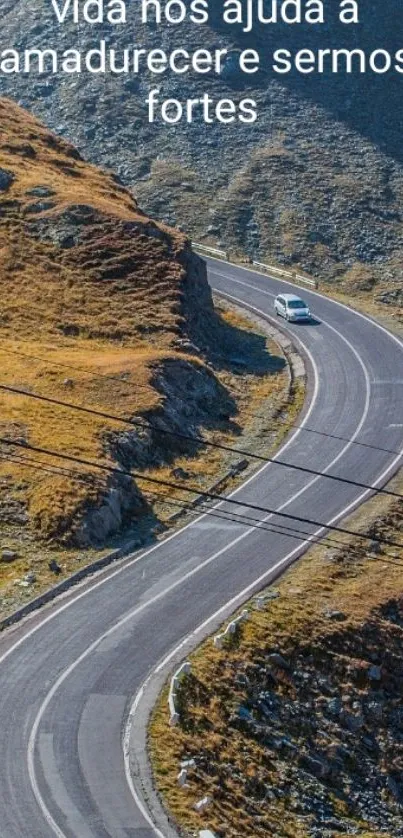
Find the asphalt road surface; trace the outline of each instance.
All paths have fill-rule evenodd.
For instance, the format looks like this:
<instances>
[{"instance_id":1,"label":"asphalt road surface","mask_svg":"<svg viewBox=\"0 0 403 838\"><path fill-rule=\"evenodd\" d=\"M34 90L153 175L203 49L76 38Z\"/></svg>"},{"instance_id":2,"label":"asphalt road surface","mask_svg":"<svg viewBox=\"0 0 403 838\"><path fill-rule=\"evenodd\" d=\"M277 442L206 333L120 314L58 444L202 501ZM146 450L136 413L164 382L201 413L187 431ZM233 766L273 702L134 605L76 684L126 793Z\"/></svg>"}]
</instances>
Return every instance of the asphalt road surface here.
<instances>
[{"instance_id":1,"label":"asphalt road surface","mask_svg":"<svg viewBox=\"0 0 403 838\"><path fill-rule=\"evenodd\" d=\"M305 549L304 535L259 530L205 515L153 549L135 555L123 564L103 574L0 637L0 838L144 838L155 834L137 806L126 781L122 748L122 731L133 696L148 674L179 642L231 599L261 587L274 566L280 568ZM403 344L366 318L312 292L302 291L316 319L316 324L283 324L303 345L310 360L311 401L303 419L307 427L332 435L327 437L304 430L296 431L282 452L282 460L373 485L382 483L396 470L403 443ZM329 523L339 519L368 495L362 489L269 464L263 467L235 493L238 500ZM274 294L293 289L285 283L225 263L208 261L211 287L253 307L258 312L273 314ZM293 526L292 522L273 516L269 524ZM305 531L313 533L318 528L308 525ZM245 514L260 517L246 508Z\"/></svg>"}]
</instances>

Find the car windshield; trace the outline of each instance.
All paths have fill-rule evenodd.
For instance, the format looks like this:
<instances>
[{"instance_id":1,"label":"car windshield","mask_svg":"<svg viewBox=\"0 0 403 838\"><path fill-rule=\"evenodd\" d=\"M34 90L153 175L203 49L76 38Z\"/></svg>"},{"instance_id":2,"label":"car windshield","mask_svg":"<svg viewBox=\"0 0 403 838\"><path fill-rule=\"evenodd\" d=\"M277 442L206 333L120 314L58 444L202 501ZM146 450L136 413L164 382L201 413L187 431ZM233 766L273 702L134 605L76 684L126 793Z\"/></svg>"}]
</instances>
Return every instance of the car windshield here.
<instances>
[{"instance_id":1,"label":"car windshield","mask_svg":"<svg viewBox=\"0 0 403 838\"><path fill-rule=\"evenodd\" d=\"M303 308L305 309L307 307L305 303L301 300L292 300L287 303L288 308L293 309L299 309Z\"/></svg>"}]
</instances>

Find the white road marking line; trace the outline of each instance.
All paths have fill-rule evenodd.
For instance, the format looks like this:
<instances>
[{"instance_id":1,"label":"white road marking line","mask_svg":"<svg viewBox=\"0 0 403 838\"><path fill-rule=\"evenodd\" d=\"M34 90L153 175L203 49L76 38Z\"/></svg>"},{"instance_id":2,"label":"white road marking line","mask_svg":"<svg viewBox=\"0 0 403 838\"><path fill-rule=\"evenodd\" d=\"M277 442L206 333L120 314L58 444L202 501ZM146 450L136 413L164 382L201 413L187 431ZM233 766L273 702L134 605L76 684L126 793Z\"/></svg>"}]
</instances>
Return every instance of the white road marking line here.
<instances>
[{"instance_id":1,"label":"white road marking line","mask_svg":"<svg viewBox=\"0 0 403 838\"><path fill-rule=\"evenodd\" d=\"M304 289L306 293L318 297L322 300L328 301L332 304L342 308L352 314L366 321L381 331L398 344L403 351L403 342L398 336L391 332L371 317L337 300L327 297L319 292L309 289ZM263 274L242 265L238 265L229 263L225 263L230 268L237 268L256 276L267 279L297 288L301 291L301 286L288 280L278 277L274 277L269 274ZM212 257L207 257L210 262L214 262L222 266L223 264L222 260L215 259ZM233 281L233 278L227 274L213 271L218 275ZM262 290L257 287L256 290Z\"/></svg>"},{"instance_id":2,"label":"white road marking line","mask_svg":"<svg viewBox=\"0 0 403 838\"><path fill-rule=\"evenodd\" d=\"M46 762L50 768L50 773L54 780L54 785L52 789L52 795L58 807L65 817L69 817L71 823L72 823L75 834L81 838L92 838L90 830L82 814L77 808L69 795L65 786L62 782L58 782L59 773L53 746L53 733L41 733L38 739L38 747L42 762Z\"/></svg>"},{"instance_id":3,"label":"white road marking line","mask_svg":"<svg viewBox=\"0 0 403 838\"><path fill-rule=\"evenodd\" d=\"M216 621L220 616L228 611L233 611L246 600L255 590L260 588L266 579L290 561L300 551L307 547L311 542L305 541L285 557L218 610L200 625L178 645L175 649L171 651L147 678L143 683L136 696L129 713L123 740L123 755L127 782L136 804L140 808L148 823L158 838L166 838L155 824L135 788L130 768L130 753L129 746L134 718L141 700L149 683L156 674L165 668L171 659L175 657L192 639L196 641L190 645L192 650L200 641L198 635L203 634L209 623ZM371 493L367 489L362 495L329 521L326 526L331 526L346 515L362 502L365 497ZM403 455L403 449L386 470L381 475L375 483L382 483ZM319 537L327 528L323 527L314 532L314 537Z\"/></svg>"},{"instance_id":4,"label":"white road marking line","mask_svg":"<svg viewBox=\"0 0 403 838\"><path fill-rule=\"evenodd\" d=\"M0 666L7 657L41 628L79 600L110 580L163 546L169 541L179 536L187 529L199 523L209 513L204 513L181 529L124 565L106 577L96 582L53 612L21 638L0 657ZM28 746L28 771L36 800L47 822L58 838L67 838L53 819L41 796L35 775L34 760L35 741L40 721L37 716L32 729ZM274 459L280 456L294 441L299 435L303 427L308 421L316 403L320 385L318 371L315 361L308 348L300 341L301 345L309 358L314 372L314 390L309 408L299 427L285 444L278 451ZM232 497L242 490L273 464L266 463L240 486L235 489L228 497ZM94 651L98 644L107 635L119 627L121 622L114 626L106 634L101 636L93 645ZM227 499L223 499L211 508L217 510ZM236 539L224 549L229 549L239 540ZM81 659L74 662L73 670L79 663ZM86 650L84 657L91 652L92 648ZM59 682L56 683L54 692L58 690ZM42 704L43 709L42 715L46 708ZM66 678L71 670L65 674ZM48 694L49 700L53 697ZM159 597L164 595L164 591Z\"/></svg>"},{"instance_id":5,"label":"white road marking line","mask_svg":"<svg viewBox=\"0 0 403 838\"><path fill-rule=\"evenodd\" d=\"M156 549L162 546L168 541L184 532L184 530L200 521L206 515L201 515L196 521L192 521L179 531L171 535L163 542L159 543L149 550L133 559L133 561L118 569L115 572L100 580L90 587L73 598L46 617L41 623L34 627L8 650L0 659L0 664L27 639L56 616L82 598L103 584L109 581L129 567L144 558ZM360 317L370 323L383 332L391 339L397 343L401 349L403 345L402 341L378 323L367 316L350 308L339 301L329 300L330 304L337 305L345 309L356 316ZM261 473L270 464L266 464L247 481L233 492L229 497L231 497L241 490ZM317 395L318 382L316 378L315 385L316 391L308 412L302 424L305 424L313 408ZM386 478L387 474L392 470L400 458L401 453L378 480L377 483ZM299 429L278 453L277 457L284 451L299 434ZM359 499L353 503L358 504L370 492L367 490ZM258 276L265 276L246 268L242 269ZM56 825L57 832L62 838L66 838ZM314 291L308 293L321 297L323 296ZM292 283L276 279L286 285L292 285ZM347 513L345 509L339 516L341 517ZM224 275L226 279L231 279L228 274ZM218 503L216 508L221 505L223 501ZM317 367L313 361L314 371ZM256 290L261 291L258 287ZM265 317L266 313L262 312Z\"/></svg>"},{"instance_id":6,"label":"white road marking line","mask_svg":"<svg viewBox=\"0 0 403 838\"><path fill-rule=\"evenodd\" d=\"M179 536L189 528L194 526L207 517L208 513L202 513L201 515L150 548L122 566L117 568L114 572L97 581L85 590L73 597L56 609L11 646L0 658L0 665L21 645L41 628L57 616L96 589L114 578L175 538ZM320 385L317 367L315 362L307 347L300 341L301 345L309 358L314 372L314 391L309 408L299 427L279 450L273 459L278 458L294 442L309 419L317 400ZM212 506L211 510L219 509L228 499L233 497L245 488L273 463L266 463L223 499ZM108 568L103 573L108 574Z\"/></svg>"},{"instance_id":7,"label":"white road marking line","mask_svg":"<svg viewBox=\"0 0 403 838\"><path fill-rule=\"evenodd\" d=\"M58 832L54 833L60 838L66 838L60 832L40 793L35 774L34 756L37 733L43 716L50 702L62 684L71 673L87 656L91 654L102 641L127 622L167 595L234 546L242 541L250 535L252 530L248 529L221 549L167 588L125 616L86 649L59 677L45 698L36 716L29 740L27 754L28 768L31 784L38 804L45 818L53 830L56 825ZM366 383L366 398L363 414L352 438L322 472L324 475L340 459L351 446L367 418L370 400L370 385L369 376L364 363L353 346L340 334L341 339L345 341L362 366ZM292 503L320 479L322 475L317 475L275 511L280 512ZM253 306L248 306L260 315L267 316L263 311ZM262 519L262 524L267 522L274 514L270 513ZM308 420L312 405L304 420ZM312 357L314 368L318 376L316 365ZM147 822L154 828L151 820L146 818ZM141 810L144 817L144 806ZM236 297L231 298L240 302ZM266 464L261 471L270 464ZM320 532L326 531L324 527ZM338 334L337 330L330 327ZM260 578L266 578L267 574ZM259 583L259 579L254 585Z\"/></svg>"}]
</instances>

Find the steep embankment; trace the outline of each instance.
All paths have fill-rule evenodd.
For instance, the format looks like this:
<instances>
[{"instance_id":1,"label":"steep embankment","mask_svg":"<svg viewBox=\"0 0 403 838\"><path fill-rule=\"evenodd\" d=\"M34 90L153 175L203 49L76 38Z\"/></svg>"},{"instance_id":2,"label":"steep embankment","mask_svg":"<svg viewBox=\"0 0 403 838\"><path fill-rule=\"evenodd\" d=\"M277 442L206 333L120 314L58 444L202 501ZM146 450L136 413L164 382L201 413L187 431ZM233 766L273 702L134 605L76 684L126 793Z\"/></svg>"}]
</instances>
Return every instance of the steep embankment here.
<instances>
[{"instance_id":1,"label":"steep embankment","mask_svg":"<svg viewBox=\"0 0 403 838\"><path fill-rule=\"evenodd\" d=\"M218 10L211 5L211 25L203 28L203 46L231 50L221 77L161 75L79 75L67 79L55 74L1 77L0 88L36 111L48 124L66 136L95 161L114 168L135 191L146 210L172 224L180 223L193 235L254 256L295 264L334 280L353 269L346 286L353 291L373 290L385 302L401 304L402 213L403 181L401 138L400 78L395 74L335 74L279 76L270 71L270 54L277 48L362 47L367 55L379 45L393 53L399 46L400 3L394 0L386 16L380 4L365 4L360 27L341 26L337 21L337 1L326 4L327 26L256 26L252 34L242 35L239 27L220 27ZM165 126L160 120L149 126L144 102L149 88L158 82L162 97L198 97L209 88L214 99L252 97L258 101L259 119L254 125L204 125L201 119L190 125ZM118 50L133 44L168 50L183 45L191 51L200 46L200 27L142 25L132 8L126 26L80 26L78 45L83 52L98 44L101 38ZM22 50L26 45L66 49L77 43L77 27L68 21L59 28L49 5L37 3L28 22L24 2L3 2L3 41ZM256 77L240 78L233 50L256 46L262 51L262 70Z\"/></svg>"},{"instance_id":2,"label":"steep embankment","mask_svg":"<svg viewBox=\"0 0 403 838\"><path fill-rule=\"evenodd\" d=\"M86 163L72 145L54 135L22 109L5 99L0 100L0 384L23 392L1 391L0 437L19 442L19 447L0 444L0 489L1 583L31 568L27 555L40 562L36 542L100 548L130 525L132 532L159 524L152 485L132 479L131 469L203 486L203 479L213 482L223 465L217 452L203 459L204 445L179 438L175 433L231 440L245 422L254 425L254 404L265 405L267 444L272 444L280 428L274 430L273 416L289 397L285 361L261 335L245 330L237 314L215 311L203 263L191 250L185 235L149 219L138 207L131 194L111 176ZM58 459L60 453L106 466L106 470ZM21 444L54 451L55 457L21 448ZM82 406L104 415L78 412L71 405ZM33 394L50 399L55 402L32 399ZM127 422L140 421L143 426L131 427ZM244 406L252 415L240 417ZM14 564L15 552L23 558Z\"/></svg>"}]
</instances>

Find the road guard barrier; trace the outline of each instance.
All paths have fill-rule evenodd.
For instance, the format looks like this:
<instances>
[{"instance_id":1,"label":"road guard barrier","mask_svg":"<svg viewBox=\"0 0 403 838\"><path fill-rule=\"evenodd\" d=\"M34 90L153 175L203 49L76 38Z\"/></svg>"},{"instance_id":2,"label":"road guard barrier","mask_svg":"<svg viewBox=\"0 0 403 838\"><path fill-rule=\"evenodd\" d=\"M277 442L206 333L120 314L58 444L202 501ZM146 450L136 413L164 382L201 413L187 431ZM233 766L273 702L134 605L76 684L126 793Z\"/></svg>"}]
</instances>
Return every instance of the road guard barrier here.
<instances>
[{"instance_id":1,"label":"road guard barrier","mask_svg":"<svg viewBox=\"0 0 403 838\"><path fill-rule=\"evenodd\" d=\"M295 272L288 271L284 269L262 263L257 261L253 261L253 265L270 273L276 273L284 277L289 278L293 281L301 282L307 285L316 289L318 288L318 284L317 280L312 279L302 275Z\"/></svg>"},{"instance_id":2,"label":"road guard barrier","mask_svg":"<svg viewBox=\"0 0 403 838\"><path fill-rule=\"evenodd\" d=\"M229 623L226 628L224 632L215 636L213 641L215 647L221 649L223 644L223 640L230 635L235 633L237 627L240 623L245 621L248 617L248 610L244 609L239 616Z\"/></svg>"},{"instance_id":3,"label":"road guard barrier","mask_svg":"<svg viewBox=\"0 0 403 838\"><path fill-rule=\"evenodd\" d=\"M302 283L313 288L318 289L319 285L318 281L298 273L275 266L253 260L252 265L271 274L273 273L291 280L293 282ZM200 254L217 258L230 262L232 261L228 252L223 250L207 246L201 243L195 242L192 241L192 246L195 251L200 251Z\"/></svg>"},{"instance_id":4,"label":"road guard barrier","mask_svg":"<svg viewBox=\"0 0 403 838\"><path fill-rule=\"evenodd\" d=\"M180 721L180 715L176 705L177 690L182 677L190 673L191 669L191 665L190 662L186 661L180 667L172 677L169 690L168 701L170 716L170 725L174 726Z\"/></svg>"},{"instance_id":5,"label":"road guard barrier","mask_svg":"<svg viewBox=\"0 0 403 838\"><path fill-rule=\"evenodd\" d=\"M200 243L192 242L192 246L196 251L199 250L203 252L207 255L212 255L210 256L221 258L229 261L227 252L226 251L210 247Z\"/></svg>"}]
</instances>

